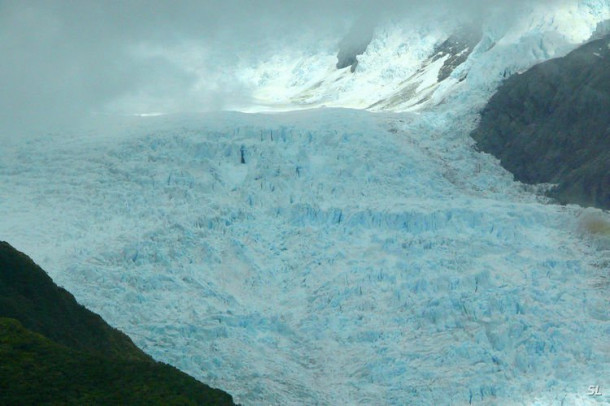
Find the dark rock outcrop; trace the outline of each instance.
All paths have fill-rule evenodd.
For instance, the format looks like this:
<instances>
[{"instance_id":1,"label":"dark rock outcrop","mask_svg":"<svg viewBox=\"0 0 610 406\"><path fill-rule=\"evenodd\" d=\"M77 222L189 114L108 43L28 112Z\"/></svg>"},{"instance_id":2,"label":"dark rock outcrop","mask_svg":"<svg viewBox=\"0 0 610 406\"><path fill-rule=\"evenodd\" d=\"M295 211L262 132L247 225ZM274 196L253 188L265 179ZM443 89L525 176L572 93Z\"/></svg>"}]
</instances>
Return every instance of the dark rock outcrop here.
<instances>
[{"instance_id":1,"label":"dark rock outcrop","mask_svg":"<svg viewBox=\"0 0 610 406\"><path fill-rule=\"evenodd\" d=\"M470 29L463 29L459 32L452 35L446 40L435 48L432 61L448 56L438 74L437 81L440 82L448 78L457 67L467 60L472 51L480 41L482 36L480 30Z\"/></svg>"},{"instance_id":2,"label":"dark rock outcrop","mask_svg":"<svg viewBox=\"0 0 610 406\"><path fill-rule=\"evenodd\" d=\"M337 56L337 60L336 69L342 69L351 66L350 71L354 72L358 64L357 56L362 54L365 52L373 37L374 30L374 26L366 20L362 19L354 25L346 37L341 42L339 45L339 50Z\"/></svg>"},{"instance_id":3,"label":"dark rock outcrop","mask_svg":"<svg viewBox=\"0 0 610 406\"><path fill-rule=\"evenodd\" d=\"M564 57L542 63L521 74L512 76L504 82L482 112L479 126L471 134L477 143L477 147L498 157L505 168L514 174L515 178L526 183L554 183L558 186L549 193L560 202L610 209L610 35L601 39L589 42Z\"/></svg>"},{"instance_id":4,"label":"dark rock outcrop","mask_svg":"<svg viewBox=\"0 0 610 406\"><path fill-rule=\"evenodd\" d=\"M601 39L608 35L610 35L610 20L604 20L606 21L599 22L596 27L596 29L592 35L590 39L590 40L594 40Z\"/></svg>"}]
</instances>

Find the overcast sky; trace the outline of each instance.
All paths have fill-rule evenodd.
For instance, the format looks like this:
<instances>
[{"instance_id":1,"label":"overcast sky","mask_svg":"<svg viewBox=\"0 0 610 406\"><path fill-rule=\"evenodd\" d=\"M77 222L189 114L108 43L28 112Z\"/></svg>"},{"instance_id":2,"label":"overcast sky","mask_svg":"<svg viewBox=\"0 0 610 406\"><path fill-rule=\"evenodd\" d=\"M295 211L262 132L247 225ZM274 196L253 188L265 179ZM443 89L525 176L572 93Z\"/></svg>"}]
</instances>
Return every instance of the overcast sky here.
<instances>
[{"instance_id":1,"label":"overcast sky","mask_svg":"<svg viewBox=\"0 0 610 406\"><path fill-rule=\"evenodd\" d=\"M433 18L440 13L450 13L480 20L494 9L502 8L505 14L523 0L374 0L201 0L197 1L177 0L69 0L0 0L0 132L37 128L57 127L93 112L111 111L119 102L140 111L191 111L223 108L235 98L247 98L249 93L227 74L240 62L267 57L288 44L294 46L322 39L339 43L354 21L363 18L371 23L388 18ZM202 75L207 79L202 86Z\"/></svg>"}]
</instances>

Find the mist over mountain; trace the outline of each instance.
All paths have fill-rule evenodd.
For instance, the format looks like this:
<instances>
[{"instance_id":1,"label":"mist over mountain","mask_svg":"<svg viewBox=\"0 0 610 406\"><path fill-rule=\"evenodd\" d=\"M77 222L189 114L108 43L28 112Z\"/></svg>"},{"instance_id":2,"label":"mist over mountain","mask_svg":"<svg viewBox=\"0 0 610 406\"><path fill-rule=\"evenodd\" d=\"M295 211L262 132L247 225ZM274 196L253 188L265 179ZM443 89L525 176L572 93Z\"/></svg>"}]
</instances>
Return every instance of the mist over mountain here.
<instances>
[{"instance_id":1,"label":"mist over mountain","mask_svg":"<svg viewBox=\"0 0 610 406\"><path fill-rule=\"evenodd\" d=\"M263 0L251 2L11 2L0 2L0 49L10 63L0 65L0 115L0 236L29 254L82 303L125 332L146 353L232 395L242 405L361 404L598 404L609 401L608 296L610 221L606 207L607 160L606 101L608 0L500 1L326 1L280 2Z\"/></svg>"},{"instance_id":2,"label":"mist over mountain","mask_svg":"<svg viewBox=\"0 0 610 406\"><path fill-rule=\"evenodd\" d=\"M258 86L243 76L247 69L279 56L295 55L305 50L316 50L318 60L327 52L336 55L339 50L361 45L360 36L368 37L374 27L383 27L393 20L405 27L424 27L428 30L451 30L454 25L464 22L478 26L492 24L499 17L506 26L528 15L534 9L551 10L562 1L516 1L511 2L472 0L399 1L355 2L351 0L282 2L263 0L246 3L236 0L220 2L183 0L171 5L163 1L96 2L87 0L75 3L56 0L43 2L11 0L0 3L0 52L5 63L0 67L0 122L3 139L17 134L73 126L93 113L117 113L121 114L195 112L225 109L244 109L255 103Z\"/></svg>"}]
</instances>

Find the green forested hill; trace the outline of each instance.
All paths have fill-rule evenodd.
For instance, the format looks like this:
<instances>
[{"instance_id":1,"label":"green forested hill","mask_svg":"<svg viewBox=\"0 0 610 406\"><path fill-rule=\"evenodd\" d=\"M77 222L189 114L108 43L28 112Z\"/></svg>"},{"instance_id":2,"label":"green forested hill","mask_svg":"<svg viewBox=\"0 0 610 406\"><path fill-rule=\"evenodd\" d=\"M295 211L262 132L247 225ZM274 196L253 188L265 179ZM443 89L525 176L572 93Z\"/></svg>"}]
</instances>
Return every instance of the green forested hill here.
<instances>
[{"instance_id":1,"label":"green forested hill","mask_svg":"<svg viewBox=\"0 0 610 406\"><path fill-rule=\"evenodd\" d=\"M50 339L73 349L94 352L104 356L143 360L151 360L148 356L138 349L126 335L108 325L101 317L80 305L70 293L54 284L51 278L26 255L16 250L5 242L0 242L0 316L19 320L23 326Z\"/></svg>"},{"instance_id":2,"label":"green forested hill","mask_svg":"<svg viewBox=\"0 0 610 406\"><path fill-rule=\"evenodd\" d=\"M210 387L168 365L156 362L136 347L127 336L105 323L101 317L78 304L70 293L54 284L50 277L29 258L4 242L0 242L0 405L75 404L98 404L149 405L154 404L233 405L232 397L224 392Z\"/></svg>"}]
</instances>

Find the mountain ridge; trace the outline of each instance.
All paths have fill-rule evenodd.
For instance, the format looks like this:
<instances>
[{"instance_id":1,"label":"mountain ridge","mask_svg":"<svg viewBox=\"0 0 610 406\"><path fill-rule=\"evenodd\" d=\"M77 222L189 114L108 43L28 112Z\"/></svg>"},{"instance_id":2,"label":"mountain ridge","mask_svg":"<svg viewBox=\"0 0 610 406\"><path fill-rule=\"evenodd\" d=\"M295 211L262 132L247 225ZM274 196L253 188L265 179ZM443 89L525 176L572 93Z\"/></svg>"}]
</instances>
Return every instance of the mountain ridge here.
<instances>
[{"instance_id":1,"label":"mountain ridge","mask_svg":"<svg viewBox=\"0 0 610 406\"><path fill-rule=\"evenodd\" d=\"M471 135L476 140L478 148L499 158L503 166L513 174L517 180L527 183L550 183L558 185L549 193L561 203L572 203L610 210L610 104L610 34L603 38L589 42L561 58L553 59L535 66L526 72L508 78L493 96L481 113L481 121Z\"/></svg>"},{"instance_id":2,"label":"mountain ridge","mask_svg":"<svg viewBox=\"0 0 610 406\"><path fill-rule=\"evenodd\" d=\"M5 242L0 242L0 357L3 361L0 370L0 404L134 404L234 405L231 396L220 390L211 388L169 365L156 362L141 350L124 334L106 324L100 316L79 305L70 293L54 284L51 278L27 256Z\"/></svg>"}]
</instances>

